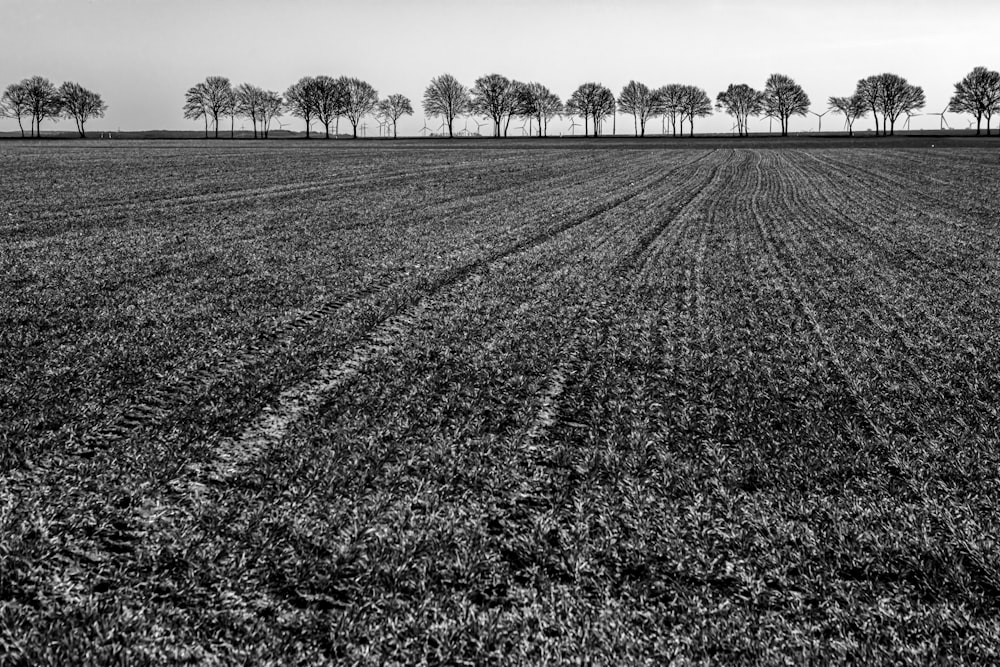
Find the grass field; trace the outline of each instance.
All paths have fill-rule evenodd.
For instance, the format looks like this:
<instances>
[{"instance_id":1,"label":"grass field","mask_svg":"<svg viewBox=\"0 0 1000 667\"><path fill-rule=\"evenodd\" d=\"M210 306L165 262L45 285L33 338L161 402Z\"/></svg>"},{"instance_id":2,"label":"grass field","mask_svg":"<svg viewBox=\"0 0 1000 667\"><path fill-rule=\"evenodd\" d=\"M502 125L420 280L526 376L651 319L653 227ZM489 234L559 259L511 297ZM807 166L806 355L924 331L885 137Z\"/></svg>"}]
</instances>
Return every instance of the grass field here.
<instances>
[{"instance_id":1,"label":"grass field","mask_svg":"<svg viewBox=\"0 0 1000 667\"><path fill-rule=\"evenodd\" d=\"M542 147L372 143L16 143L0 148L0 664L129 663L599 663L1000 661L1000 344L1000 152L995 148L875 146L770 149L723 142L672 149L552 142Z\"/></svg>"}]
</instances>

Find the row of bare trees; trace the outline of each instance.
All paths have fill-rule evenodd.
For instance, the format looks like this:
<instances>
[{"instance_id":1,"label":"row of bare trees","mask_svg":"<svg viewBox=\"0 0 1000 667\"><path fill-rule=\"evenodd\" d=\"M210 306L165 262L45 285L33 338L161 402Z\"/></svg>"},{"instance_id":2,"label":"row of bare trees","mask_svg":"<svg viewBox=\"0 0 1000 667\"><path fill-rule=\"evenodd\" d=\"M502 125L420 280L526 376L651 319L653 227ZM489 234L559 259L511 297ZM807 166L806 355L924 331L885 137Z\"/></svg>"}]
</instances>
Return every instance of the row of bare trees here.
<instances>
[{"instance_id":1,"label":"row of bare trees","mask_svg":"<svg viewBox=\"0 0 1000 667\"><path fill-rule=\"evenodd\" d=\"M671 84L654 89L638 81L629 81L616 98L610 89L597 82L584 83L564 102L547 87L537 82L523 83L495 73L478 78L470 89L448 73L432 79L422 98L425 116L441 117L450 137L454 135L454 121L464 115L484 116L493 122L493 136L507 136L513 117L536 127L538 136L547 136L549 122L557 116L581 117L585 134L599 135L609 116L614 123L619 113L633 116L635 136L644 136L648 122L659 115L675 137L684 133L685 122L693 136L695 119L711 115L714 107L705 90L693 85ZM206 138L212 129L218 138L222 121L229 118L230 136L234 136L237 116L252 121L254 136L267 138L274 121L286 113L304 120L307 138L318 121L328 138L332 127L339 134L339 120L346 117L356 138L363 117L374 114L380 125L396 137L398 119L414 112L409 99L397 93L380 100L374 87L358 78L321 76L302 78L281 94L246 83L234 87L227 77L211 76L186 91L183 117L204 122ZM57 87L45 77L35 76L8 86L0 99L0 115L17 119L23 137L28 119L30 136L40 136L43 120L73 119L82 138L87 120L104 117L107 106L98 94L70 81ZM872 114L876 135L893 135L900 117L914 118L925 105L924 89L891 72L859 79L853 95L828 98L828 110L843 115L850 135L857 120ZM773 73L759 92L747 84L733 84L717 95L714 108L735 118L734 132L749 135L749 118L761 116L779 121L782 137L787 135L790 118L811 113L809 96L791 77ZM988 136L993 115L1000 115L1000 73L978 66L954 86L955 92L941 116L943 129L945 111L972 115L980 135L984 120Z\"/></svg>"},{"instance_id":2,"label":"row of bare trees","mask_svg":"<svg viewBox=\"0 0 1000 667\"><path fill-rule=\"evenodd\" d=\"M56 121L62 118L74 120L80 136L85 137L85 123L90 119L103 117L107 107L99 94L87 89L75 82L66 82L58 87L48 79L40 76L34 76L8 86L0 99L0 116L17 120L22 137L26 137L24 124L25 118L30 120L29 128L31 137L40 137L42 123L46 120Z\"/></svg>"},{"instance_id":3,"label":"row of bare trees","mask_svg":"<svg viewBox=\"0 0 1000 667\"><path fill-rule=\"evenodd\" d=\"M494 122L494 136L506 136L512 117L536 120L538 136L545 136L550 118L565 115L582 117L586 135L592 126L594 136L598 136L606 119L620 113L633 115L635 136L644 136L649 119L661 116L674 135L683 134L686 121L693 136L695 118L712 115L713 106L706 92L697 86L673 84L654 89L640 82L630 81L616 99L611 90L599 83L591 82L581 84L564 104L548 88L538 83L522 83L497 74L482 76L469 90L449 73L433 78L424 95L423 107L426 116L441 116L450 136L454 135L453 122L463 114L483 115ZM926 105L924 90L896 74L882 73L861 79L850 97L829 97L827 109L845 116L845 124L852 136L855 121L871 113L875 123L876 135L894 135L896 123L904 115L909 119ZM741 136L749 136L749 118L761 116L778 120L782 136L788 136L790 118L814 113L821 119L823 115L810 111L811 100L802 87L789 76L775 73L769 76L761 92L746 84L733 84L717 95L715 108L732 116L736 122L734 129ZM967 113L975 116L978 136L984 119L988 136L992 116L1000 113L1000 74L983 67L977 67L955 86L955 93L946 110L956 113Z\"/></svg>"},{"instance_id":4,"label":"row of bare trees","mask_svg":"<svg viewBox=\"0 0 1000 667\"><path fill-rule=\"evenodd\" d=\"M519 117L536 128L537 136L547 136L549 122L559 115L579 116L583 121L585 134L600 135L604 122L618 113L629 113L635 116L637 136L644 135L646 124L652 116L661 115L669 118L674 135L688 121L693 134L694 118L711 114L711 103L705 91L695 86L672 84L652 91L644 84L633 81L626 85L617 100L610 89L597 82L588 82L580 85L564 103L549 88L538 82L523 83L495 73L482 76L468 89L452 75L446 73L432 79L424 93L423 110L428 117L441 117L449 135L454 137L454 121L465 114L484 116L493 121L493 136L507 136L512 119Z\"/></svg>"},{"instance_id":5,"label":"row of bare trees","mask_svg":"<svg viewBox=\"0 0 1000 667\"><path fill-rule=\"evenodd\" d=\"M855 91L851 96L829 98L829 108L845 117L845 122L851 136L853 136L853 125L856 120L867 116L870 110L875 124L876 137L880 134L879 121L879 113L882 117L881 135L894 135L895 125L901 115L911 117L926 104L923 88L909 83L905 78L893 73L884 73L870 76L857 82Z\"/></svg>"},{"instance_id":6,"label":"row of bare trees","mask_svg":"<svg viewBox=\"0 0 1000 667\"><path fill-rule=\"evenodd\" d=\"M925 107L926 101L923 89L908 82L905 78L893 73L882 73L859 80L852 95L840 97L835 96L828 98L828 109L844 116L847 129L852 137L854 123L870 113L875 123L875 135L893 136L896 124L903 115L908 120L921 114L915 113ZM787 135L788 119L793 115L805 116L809 112L809 98L800 87L787 77L775 74L769 78L763 91L757 91L745 84L731 85L717 96L717 107L735 118L737 131L744 136L748 134L748 118L755 116L771 117L781 120L782 134ZM985 119L987 136L991 134L990 125L992 116L1000 113L1000 73L977 66L954 86L955 92L944 111L934 115L941 116L942 130L945 123L943 115L945 111L972 115L975 119L979 136Z\"/></svg>"},{"instance_id":7,"label":"row of bare trees","mask_svg":"<svg viewBox=\"0 0 1000 667\"><path fill-rule=\"evenodd\" d=\"M185 97L184 118L204 121L206 138L211 128L218 139L221 120L230 119L230 137L235 136L235 118L240 117L252 121L254 137L268 138L273 121L286 113L304 120L307 137L311 136L313 123L319 122L324 128L325 136L329 139L331 124L335 133L339 133L339 119L344 116L352 124L353 136L357 137L359 124L366 115L375 114L395 131L398 119L404 115L413 113L410 101L403 95L394 94L380 101L376 90L368 83L359 79L346 77L335 78L322 75L313 77L304 77L289 87L283 95L246 83L234 87L228 78L221 76L211 76L187 90Z\"/></svg>"}]
</instances>

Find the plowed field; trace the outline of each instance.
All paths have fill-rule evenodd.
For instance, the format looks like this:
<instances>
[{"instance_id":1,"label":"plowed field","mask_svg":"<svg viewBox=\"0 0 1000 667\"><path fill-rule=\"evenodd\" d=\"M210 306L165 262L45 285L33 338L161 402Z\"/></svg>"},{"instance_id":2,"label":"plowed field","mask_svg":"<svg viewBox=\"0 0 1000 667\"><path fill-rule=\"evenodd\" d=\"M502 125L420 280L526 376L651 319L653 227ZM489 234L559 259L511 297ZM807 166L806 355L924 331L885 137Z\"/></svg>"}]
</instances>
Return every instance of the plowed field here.
<instances>
[{"instance_id":1,"label":"plowed field","mask_svg":"<svg viewBox=\"0 0 1000 667\"><path fill-rule=\"evenodd\" d=\"M2 145L0 157L0 663L510 663L722 661L1000 662L1000 225L1000 154L994 149L642 149L394 148L389 145L139 143Z\"/></svg>"}]
</instances>

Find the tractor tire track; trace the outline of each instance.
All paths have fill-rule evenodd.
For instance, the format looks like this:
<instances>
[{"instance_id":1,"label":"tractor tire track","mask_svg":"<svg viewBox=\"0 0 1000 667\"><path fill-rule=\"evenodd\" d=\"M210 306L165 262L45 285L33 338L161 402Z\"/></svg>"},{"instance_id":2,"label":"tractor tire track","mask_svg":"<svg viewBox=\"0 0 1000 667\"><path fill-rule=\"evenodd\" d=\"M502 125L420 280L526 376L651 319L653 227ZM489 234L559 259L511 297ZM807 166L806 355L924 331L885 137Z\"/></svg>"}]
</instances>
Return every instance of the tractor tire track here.
<instances>
[{"instance_id":1,"label":"tractor tire track","mask_svg":"<svg viewBox=\"0 0 1000 667\"><path fill-rule=\"evenodd\" d=\"M214 365L204 365L186 373L173 382L154 388L106 422L84 435L82 448L79 453L86 454L90 450L133 437L137 431L154 426L175 410L189 404L204 389L234 375L247 373L265 361L273 349L289 343L296 333L309 330L323 320L334 317L351 305L376 295L393 286L397 281L391 276L386 276L354 292L345 294L326 301L317 307L301 313L277 325L248 344L229 353L225 359Z\"/></svg>"},{"instance_id":2,"label":"tractor tire track","mask_svg":"<svg viewBox=\"0 0 1000 667\"><path fill-rule=\"evenodd\" d=\"M658 197L657 203L670 201L666 207L652 206L658 221L639 235L634 245L614 267L613 273L629 280L626 294L616 297L606 292L595 301L602 307L591 310L617 312L628 298L634 297L640 287L651 257L673 247L679 239L684 226L678 222L687 219L687 211L709 195L713 188L720 180L724 160L713 152L704 154L709 164L694 173L703 172L696 178L693 174L679 191L669 190ZM538 443L559 423L560 399L572 386L585 380L592 362L583 363L580 358L582 335L578 319L569 343L561 347L559 363L551 370L537 401L538 407L534 418L523 436L525 452L535 459L543 454ZM654 251L654 244L660 246Z\"/></svg>"}]
</instances>

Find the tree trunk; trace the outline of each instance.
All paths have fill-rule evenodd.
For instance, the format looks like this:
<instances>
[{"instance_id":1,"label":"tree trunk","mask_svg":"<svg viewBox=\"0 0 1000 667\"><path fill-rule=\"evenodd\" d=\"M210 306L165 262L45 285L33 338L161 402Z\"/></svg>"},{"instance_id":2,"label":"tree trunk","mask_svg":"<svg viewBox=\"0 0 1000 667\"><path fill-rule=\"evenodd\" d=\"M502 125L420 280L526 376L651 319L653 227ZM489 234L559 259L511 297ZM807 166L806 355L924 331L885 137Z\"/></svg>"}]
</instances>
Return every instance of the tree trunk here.
<instances>
[{"instance_id":1,"label":"tree trunk","mask_svg":"<svg viewBox=\"0 0 1000 667\"><path fill-rule=\"evenodd\" d=\"M230 137L232 141L234 138L234 128L235 116L231 114L231 135Z\"/></svg>"},{"instance_id":2,"label":"tree trunk","mask_svg":"<svg viewBox=\"0 0 1000 667\"><path fill-rule=\"evenodd\" d=\"M25 135L23 127L22 119L20 115L19 114L17 118L21 135L21 138L25 138Z\"/></svg>"},{"instance_id":3,"label":"tree trunk","mask_svg":"<svg viewBox=\"0 0 1000 667\"><path fill-rule=\"evenodd\" d=\"M208 118L207 114L204 115L205 129L205 137L207 140L208 136Z\"/></svg>"},{"instance_id":4,"label":"tree trunk","mask_svg":"<svg viewBox=\"0 0 1000 667\"><path fill-rule=\"evenodd\" d=\"M79 127L80 137L82 138L86 138L85 130L84 125L84 121L81 120L79 123Z\"/></svg>"},{"instance_id":5,"label":"tree trunk","mask_svg":"<svg viewBox=\"0 0 1000 667\"><path fill-rule=\"evenodd\" d=\"M214 115L214 138L218 140L219 126L218 115Z\"/></svg>"},{"instance_id":6,"label":"tree trunk","mask_svg":"<svg viewBox=\"0 0 1000 667\"><path fill-rule=\"evenodd\" d=\"M978 114L977 115L977 127L976 136L980 136L981 134L981 124L982 114L980 113Z\"/></svg>"}]
</instances>

